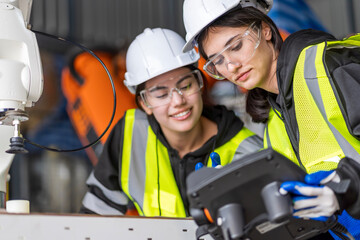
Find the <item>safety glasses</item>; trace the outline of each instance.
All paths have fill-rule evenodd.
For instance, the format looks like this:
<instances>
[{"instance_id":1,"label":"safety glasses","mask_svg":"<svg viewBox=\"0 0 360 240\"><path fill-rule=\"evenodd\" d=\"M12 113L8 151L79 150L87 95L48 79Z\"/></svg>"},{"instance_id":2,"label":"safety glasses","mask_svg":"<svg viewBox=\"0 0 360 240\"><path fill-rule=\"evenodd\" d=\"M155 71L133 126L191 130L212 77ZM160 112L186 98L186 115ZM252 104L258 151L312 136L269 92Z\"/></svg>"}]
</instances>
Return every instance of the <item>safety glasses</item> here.
<instances>
[{"instance_id":1,"label":"safety glasses","mask_svg":"<svg viewBox=\"0 0 360 240\"><path fill-rule=\"evenodd\" d=\"M252 58L256 50L260 43L261 37L261 24L258 28L255 23L252 23L243 34L239 35L234 38L232 42L225 46L225 48L218 53L207 61L203 68L209 75L216 79L222 80L226 77L221 73L225 73L229 70L228 68L228 64L240 65L238 61L246 62Z\"/></svg>"},{"instance_id":2,"label":"safety glasses","mask_svg":"<svg viewBox=\"0 0 360 240\"><path fill-rule=\"evenodd\" d=\"M178 76L178 77L165 80L165 81L150 88L142 90L140 93L141 98L148 108L152 108L169 104L171 101L174 91L176 91L180 96L185 97L189 96L200 91L203 86L203 80L201 74L198 69L190 72L183 75Z\"/></svg>"}]
</instances>

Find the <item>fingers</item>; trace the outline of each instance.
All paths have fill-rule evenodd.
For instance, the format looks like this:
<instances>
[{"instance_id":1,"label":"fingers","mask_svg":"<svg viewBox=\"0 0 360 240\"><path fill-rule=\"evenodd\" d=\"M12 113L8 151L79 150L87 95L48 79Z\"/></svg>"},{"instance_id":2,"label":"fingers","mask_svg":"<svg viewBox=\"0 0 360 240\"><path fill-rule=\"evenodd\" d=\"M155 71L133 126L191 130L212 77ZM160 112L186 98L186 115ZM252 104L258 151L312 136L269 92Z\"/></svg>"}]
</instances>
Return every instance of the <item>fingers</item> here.
<instances>
[{"instance_id":1,"label":"fingers","mask_svg":"<svg viewBox=\"0 0 360 240\"><path fill-rule=\"evenodd\" d=\"M319 217L329 217L333 215L333 211L329 209L327 209L319 206L317 207L305 209L302 209L293 213L293 216L296 216L302 218L311 218L311 219Z\"/></svg>"},{"instance_id":2,"label":"fingers","mask_svg":"<svg viewBox=\"0 0 360 240\"><path fill-rule=\"evenodd\" d=\"M294 210L306 209L311 208L315 208L324 212L335 212L337 209L336 199L335 199L330 196L309 197L306 197L303 196L299 197L294 197L293 200L293 206Z\"/></svg>"},{"instance_id":3,"label":"fingers","mask_svg":"<svg viewBox=\"0 0 360 240\"><path fill-rule=\"evenodd\" d=\"M336 174L336 172L332 170L333 171L320 171L310 174L306 175L305 178L305 182L309 184L315 185L322 184L326 183L332 180L332 179Z\"/></svg>"},{"instance_id":4,"label":"fingers","mask_svg":"<svg viewBox=\"0 0 360 240\"><path fill-rule=\"evenodd\" d=\"M280 187L280 193L284 195L289 192L290 193L298 195L313 196L321 195L323 186L318 186L320 187L314 186L308 185L308 184L296 181L289 181L282 183Z\"/></svg>"},{"instance_id":5,"label":"fingers","mask_svg":"<svg viewBox=\"0 0 360 240\"><path fill-rule=\"evenodd\" d=\"M297 216L293 216L296 218L310 219L320 221L326 222L330 217L329 215L329 217L321 216L310 214L309 215Z\"/></svg>"},{"instance_id":6,"label":"fingers","mask_svg":"<svg viewBox=\"0 0 360 240\"><path fill-rule=\"evenodd\" d=\"M338 176L335 171L322 171L312 174L306 175L305 179L305 183L297 181L288 181L281 184L279 191L283 196L288 193L292 194L293 203L293 207L294 211L293 216L296 217L308 219L312 219L320 221L325 221L335 213L339 208L339 204L336 197L334 192L328 187L320 184L336 180L336 176Z\"/></svg>"},{"instance_id":7,"label":"fingers","mask_svg":"<svg viewBox=\"0 0 360 240\"><path fill-rule=\"evenodd\" d=\"M210 157L212 161L212 167L217 167L215 166L221 165L221 162L219 154L215 152L211 152Z\"/></svg>"},{"instance_id":8,"label":"fingers","mask_svg":"<svg viewBox=\"0 0 360 240\"><path fill-rule=\"evenodd\" d=\"M195 165L195 171L199 170L200 168L204 167L203 163L199 162Z\"/></svg>"},{"instance_id":9,"label":"fingers","mask_svg":"<svg viewBox=\"0 0 360 240\"><path fill-rule=\"evenodd\" d=\"M301 182L295 181L285 181L287 182L283 182L280 187L280 193L284 195L288 193L289 192L295 194L301 195L296 187L297 186L305 186L306 184Z\"/></svg>"},{"instance_id":10,"label":"fingers","mask_svg":"<svg viewBox=\"0 0 360 240\"><path fill-rule=\"evenodd\" d=\"M295 196L291 199L293 199L293 207L294 211L293 216L301 218L312 219L322 221L326 221L327 218L332 216L339 208L338 202L334 193L329 187L317 188L322 190L320 195L314 196ZM302 189L309 188L307 187L303 187Z\"/></svg>"}]
</instances>

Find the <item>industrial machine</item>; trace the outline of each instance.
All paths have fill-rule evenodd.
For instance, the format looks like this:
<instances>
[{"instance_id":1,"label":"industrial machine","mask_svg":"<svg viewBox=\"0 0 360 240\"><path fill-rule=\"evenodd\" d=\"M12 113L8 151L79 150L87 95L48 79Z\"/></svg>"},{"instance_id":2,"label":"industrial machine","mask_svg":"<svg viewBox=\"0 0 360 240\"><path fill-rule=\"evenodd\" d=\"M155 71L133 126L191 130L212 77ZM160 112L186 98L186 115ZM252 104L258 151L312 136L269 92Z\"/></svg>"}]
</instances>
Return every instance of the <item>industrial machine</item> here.
<instances>
[{"instance_id":1,"label":"industrial machine","mask_svg":"<svg viewBox=\"0 0 360 240\"><path fill-rule=\"evenodd\" d=\"M0 133L1 137L0 148L0 208L4 208L5 204L6 188L6 184L8 176L8 172L12 162L13 157L13 153L23 153L27 151L22 147L24 142L20 130L21 123L28 120L28 116L25 110L26 107L31 107L37 102L41 95L43 90L43 81L41 60L35 34L29 30L29 23L32 0L0 0L0 80L1 84L0 93ZM10 138L10 148L6 149L9 145Z\"/></svg>"},{"instance_id":2,"label":"industrial machine","mask_svg":"<svg viewBox=\"0 0 360 240\"><path fill-rule=\"evenodd\" d=\"M72 215L30 214L0 214L0 233L1 239L12 240L18 240L22 239L31 240L80 240L110 239L141 240L190 240L195 238L196 225L192 219L182 219L158 217L129 217L121 216L117 217L86 215ZM211 240L212 236L204 236L201 240Z\"/></svg>"}]
</instances>

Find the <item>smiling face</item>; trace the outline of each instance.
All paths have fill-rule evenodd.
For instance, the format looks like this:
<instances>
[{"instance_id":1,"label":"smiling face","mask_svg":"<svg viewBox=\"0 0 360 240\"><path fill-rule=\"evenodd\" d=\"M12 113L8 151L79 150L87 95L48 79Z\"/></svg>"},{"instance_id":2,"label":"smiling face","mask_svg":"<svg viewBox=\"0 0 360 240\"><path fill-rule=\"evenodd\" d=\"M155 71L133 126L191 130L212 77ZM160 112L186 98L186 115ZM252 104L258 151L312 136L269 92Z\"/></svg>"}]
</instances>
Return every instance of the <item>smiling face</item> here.
<instances>
[{"instance_id":1,"label":"smiling face","mask_svg":"<svg viewBox=\"0 0 360 240\"><path fill-rule=\"evenodd\" d=\"M196 91L189 95L183 94L181 96L177 89L184 91L188 89L182 89L184 80L181 76L183 76L192 71L189 68L183 67L168 72L147 81L144 88L150 90L155 89L162 89L165 87L172 89L170 102L164 105L153 107L147 106L141 98L140 103L146 113L150 115L153 114L160 126L167 139L175 134L187 133L194 130L199 123L203 108L203 104L201 95L201 91ZM158 97L164 97L161 95L155 95Z\"/></svg>"},{"instance_id":2,"label":"smiling face","mask_svg":"<svg viewBox=\"0 0 360 240\"><path fill-rule=\"evenodd\" d=\"M276 76L275 77L277 54L271 41L272 34L269 26L263 23L260 29L260 36L256 33L254 34L260 38L259 44L251 57L244 57L238 49L237 44L235 44L233 48L228 46L232 44L234 39L236 40L237 36L241 36L248 30L248 26L240 27L214 27L209 31L202 44L204 51L209 58L216 56L224 50L224 48L229 47L225 52L221 55L223 62L222 67L218 67L217 69L220 74L232 82L246 89L250 90L257 87L273 92L277 89ZM247 44L252 49L248 49L248 52L253 49L256 44Z\"/></svg>"}]
</instances>

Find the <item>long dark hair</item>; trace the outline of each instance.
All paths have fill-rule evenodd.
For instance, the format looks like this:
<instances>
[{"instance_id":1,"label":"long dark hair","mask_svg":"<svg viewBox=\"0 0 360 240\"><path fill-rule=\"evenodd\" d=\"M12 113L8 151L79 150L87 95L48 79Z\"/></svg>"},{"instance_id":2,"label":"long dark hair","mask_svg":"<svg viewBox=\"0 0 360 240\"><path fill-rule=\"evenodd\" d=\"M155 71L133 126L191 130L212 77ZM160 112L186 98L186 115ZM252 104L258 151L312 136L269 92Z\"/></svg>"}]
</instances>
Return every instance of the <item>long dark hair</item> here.
<instances>
[{"instance_id":1,"label":"long dark hair","mask_svg":"<svg viewBox=\"0 0 360 240\"><path fill-rule=\"evenodd\" d=\"M251 25L254 22L256 26L260 26L262 22L266 23L270 28L272 33L272 37L271 41L273 44L276 50L280 51L283 41L281 37L280 33L274 22L265 14L259 10L253 7L249 7L243 8L239 5L222 16L214 21L206 28L200 33L197 39L199 52L205 59L209 59L204 51L203 44L209 34L214 28L219 27L232 27L237 28ZM265 90L256 88L249 91L247 96L246 105L246 110L252 118L252 121L257 122L265 122L267 121L270 108L270 105L267 99L268 97L268 92Z\"/></svg>"},{"instance_id":2,"label":"long dark hair","mask_svg":"<svg viewBox=\"0 0 360 240\"><path fill-rule=\"evenodd\" d=\"M199 70L201 74L203 80L202 97L203 102L204 106L209 106L213 105L213 103L211 99L209 98L208 89L208 84L205 76L203 72L193 64L185 66L184 67L188 68L193 71L194 70ZM141 84L136 88L135 98L136 104L139 109L143 110L143 109L139 101L140 101L141 97L140 98L140 93L144 88L145 90L145 83L147 82L145 82Z\"/></svg>"}]
</instances>

